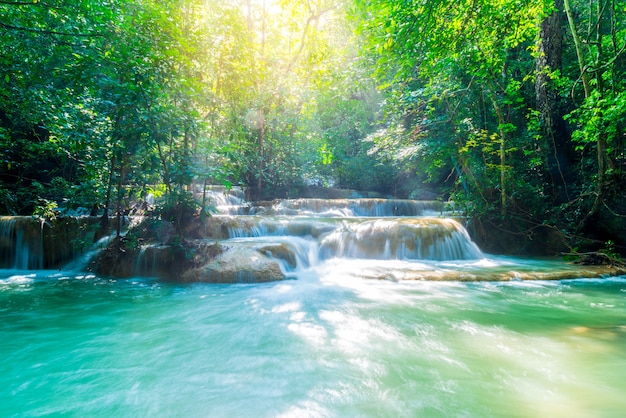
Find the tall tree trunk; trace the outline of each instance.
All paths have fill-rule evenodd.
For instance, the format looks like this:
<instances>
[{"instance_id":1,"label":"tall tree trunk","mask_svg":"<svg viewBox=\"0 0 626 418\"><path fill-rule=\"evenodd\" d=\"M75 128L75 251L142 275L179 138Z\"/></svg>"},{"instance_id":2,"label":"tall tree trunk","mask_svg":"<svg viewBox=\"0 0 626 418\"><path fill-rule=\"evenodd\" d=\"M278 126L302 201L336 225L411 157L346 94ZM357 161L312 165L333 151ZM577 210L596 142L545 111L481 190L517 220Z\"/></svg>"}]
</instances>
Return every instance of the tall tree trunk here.
<instances>
[{"instance_id":1,"label":"tall tree trunk","mask_svg":"<svg viewBox=\"0 0 626 418\"><path fill-rule=\"evenodd\" d=\"M496 98L495 93L490 92L491 99L495 110L498 122L498 128L500 137L499 144L499 162L500 186L501 214L502 216L506 215L507 209L507 199L508 201L506 182L506 133L503 128L505 121L504 114L501 107Z\"/></svg>"},{"instance_id":2,"label":"tall tree trunk","mask_svg":"<svg viewBox=\"0 0 626 418\"><path fill-rule=\"evenodd\" d=\"M580 77L582 80L585 95L585 99L591 96L591 92L588 79L587 68L584 57L581 44L580 38L577 31L571 7L569 0L563 0L566 13L573 40L578 62L579 66L580 73Z\"/></svg>"},{"instance_id":3,"label":"tall tree trunk","mask_svg":"<svg viewBox=\"0 0 626 418\"><path fill-rule=\"evenodd\" d=\"M106 192L104 212L100 222L101 227L103 230L108 228L109 224L109 216L112 188L113 190L114 173L116 169L116 159L114 153L111 157L107 188L107 192Z\"/></svg>"},{"instance_id":4,"label":"tall tree trunk","mask_svg":"<svg viewBox=\"0 0 626 418\"><path fill-rule=\"evenodd\" d=\"M257 186L259 195L260 197L263 185L264 158L264 124L262 120L262 113L263 112L259 111L258 131L257 140L259 156L259 164Z\"/></svg>"},{"instance_id":5,"label":"tall tree trunk","mask_svg":"<svg viewBox=\"0 0 626 418\"><path fill-rule=\"evenodd\" d=\"M597 17L598 21L596 27L596 39L595 76L597 88L600 93L603 97L611 94L605 87L604 77L605 69L605 64L604 53L602 44L603 40L604 25L607 13L608 6L608 0L599 0L597 4ZM609 156L607 148L607 132L603 129L599 134L597 140L598 175L600 180L600 184L604 187L607 169L614 169L614 164Z\"/></svg>"},{"instance_id":6,"label":"tall tree trunk","mask_svg":"<svg viewBox=\"0 0 626 418\"><path fill-rule=\"evenodd\" d=\"M122 203L124 192L123 188L126 168L127 161L125 156L123 156L120 161L117 188L117 202L116 225L116 236L118 248L122 247L121 246L121 236L122 214L123 208Z\"/></svg>"},{"instance_id":7,"label":"tall tree trunk","mask_svg":"<svg viewBox=\"0 0 626 418\"><path fill-rule=\"evenodd\" d=\"M163 170L163 180L165 184L168 195L172 196L172 190L171 179L167 162L167 158L164 154L160 143L157 139L157 149L162 166Z\"/></svg>"},{"instance_id":8,"label":"tall tree trunk","mask_svg":"<svg viewBox=\"0 0 626 418\"><path fill-rule=\"evenodd\" d=\"M537 44L536 75L535 84L536 104L543 133L550 143L553 153L547 158L553 184L561 183L563 187L563 199L570 200L567 188L567 183L565 174L571 162L569 138L559 104L559 95L552 83L551 74L555 71L560 70L562 66L563 28L562 22L563 0L554 0L554 11L542 21L540 28L540 37Z\"/></svg>"},{"instance_id":9,"label":"tall tree trunk","mask_svg":"<svg viewBox=\"0 0 626 418\"><path fill-rule=\"evenodd\" d=\"M607 145L607 133L605 129L600 128L596 137L597 161L598 169L597 174L598 178L597 185L596 197L593 205L587 216L581 222L581 228L585 224L588 219L598 211L605 199L605 187L607 183L607 169L615 167L608 154ZM596 88L603 98L606 93L603 77L604 71L604 61L602 44L603 40L603 25L606 11L605 4L607 0L598 0L597 5L597 22L595 26L596 36L595 42L596 46L595 67L594 75L596 83ZM600 110L599 116L601 120L603 116Z\"/></svg>"}]
</instances>

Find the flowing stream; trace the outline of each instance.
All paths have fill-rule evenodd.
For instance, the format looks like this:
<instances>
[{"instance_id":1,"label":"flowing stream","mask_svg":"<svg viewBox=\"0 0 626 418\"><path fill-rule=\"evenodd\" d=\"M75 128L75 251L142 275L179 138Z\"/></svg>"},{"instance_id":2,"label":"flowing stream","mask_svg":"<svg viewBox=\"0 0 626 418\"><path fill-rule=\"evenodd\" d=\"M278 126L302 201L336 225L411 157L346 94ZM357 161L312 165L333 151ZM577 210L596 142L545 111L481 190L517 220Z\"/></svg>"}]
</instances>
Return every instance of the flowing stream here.
<instances>
[{"instance_id":1,"label":"flowing stream","mask_svg":"<svg viewBox=\"0 0 626 418\"><path fill-rule=\"evenodd\" d=\"M484 256L450 260L415 260L405 257L367 258L369 247L354 253L333 243L340 239L328 231L322 234L328 245L312 246L309 238L276 235L274 239L298 243L298 248L321 251L324 247L349 251L338 257L318 253L296 268L286 269L288 280L258 284L179 284L148 278L112 280L77 271L0 269L0 417L58 416L99 417L175 416L180 417L417 417L621 417L626 409L626 278L478 282L402 280L401 272L427 265L436 269L468 269L478 276L483 269L553 268L548 262ZM249 235L230 238L234 242L269 238ZM344 240L360 232L348 225Z\"/></svg>"},{"instance_id":2,"label":"flowing stream","mask_svg":"<svg viewBox=\"0 0 626 418\"><path fill-rule=\"evenodd\" d=\"M63 275L57 272L4 272L0 284L0 415L10 417L36 416L117 417L156 416L256 416L333 417L337 416L514 417L620 417L626 409L626 303L626 280L620 278L547 282L400 282L365 280L333 273L330 269L301 275L297 280L260 284L218 285L213 284L175 285L147 279L111 280L81 275Z\"/></svg>"}]
</instances>

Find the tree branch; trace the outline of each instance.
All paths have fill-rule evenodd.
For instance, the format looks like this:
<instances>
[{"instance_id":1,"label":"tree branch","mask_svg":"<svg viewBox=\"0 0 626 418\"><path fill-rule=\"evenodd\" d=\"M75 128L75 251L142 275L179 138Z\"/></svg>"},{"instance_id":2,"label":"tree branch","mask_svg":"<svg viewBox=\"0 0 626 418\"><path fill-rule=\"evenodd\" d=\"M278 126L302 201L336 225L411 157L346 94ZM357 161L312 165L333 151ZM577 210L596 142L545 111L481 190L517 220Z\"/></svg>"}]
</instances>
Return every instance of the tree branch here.
<instances>
[{"instance_id":1,"label":"tree branch","mask_svg":"<svg viewBox=\"0 0 626 418\"><path fill-rule=\"evenodd\" d=\"M0 4L13 5L37 5L38 3L39 2L35 0L28 2L30 1L12 1L0 0Z\"/></svg>"},{"instance_id":2,"label":"tree branch","mask_svg":"<svg viewBox=\"0 0 626 418\"><path fill-rule=\"evenodd\" d=\"M619 258L615 256L601 251L585 252L581 253L575 251L568 253L562 253L562 255L570 257L575 257L578 259L573 263L584 265L607 265L619 268L626 268L626 263Z\"/></svg>"},{"instance_id":3,"label":"tree branch","mask_svg":"<svg viewBox=\"0 0 626 418\"><path fill-rule=\"evenodd\" d=\"M313 22L319 22L319 19L325 14L337 8L337 6L331 6L327 8L320 10L314 10L309 2L309 15L303 29L298 49L288 66L288 71L291 71L291 69L295 63L299 58L305 46L308 33L310 27Z\"/></svg>"},{"instance_id":4,"label":"tree branch","mask_svg":"<svg viewBox=\"0 0 626 418\"><path fill-rule=\"evenodd\" d=\"M6 29L26 32L44 35L71 36L69 37L100 37L105 35L101 33L73 33L56 31L48 30L41 30L10 25L2 22L0 22L0 26Z\"/></svg>"}]
</instances>

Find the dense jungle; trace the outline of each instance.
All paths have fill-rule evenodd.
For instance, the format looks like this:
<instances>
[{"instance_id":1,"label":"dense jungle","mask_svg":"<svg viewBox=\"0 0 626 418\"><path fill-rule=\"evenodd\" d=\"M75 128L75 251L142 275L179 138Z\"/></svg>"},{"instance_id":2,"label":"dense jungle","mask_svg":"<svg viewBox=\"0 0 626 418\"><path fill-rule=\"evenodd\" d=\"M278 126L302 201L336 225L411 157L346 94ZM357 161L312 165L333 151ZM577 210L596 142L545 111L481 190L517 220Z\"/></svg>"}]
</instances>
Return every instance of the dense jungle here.
<instances>
[{"instance_id":1,"label":"dense jungle","mask_svg":"<svg viewBox=\"0 0 626 418\"><path fill-rule=\"evenodd\" d=\"M114 215L149 214L173 221L179 233L190 218L210 216L213 204L205 192L207 185L244 186L251 201L326 195L336 188L375 192L381 196L449 201L466 214L471 235L486 251L516 254L600 254L616 260L626 249L626 6L616 0L273 0L74 0L0 0L0 215L33 215L45 219L75 214L102 216L104 227Z\"/></svg>"}]
</instances>

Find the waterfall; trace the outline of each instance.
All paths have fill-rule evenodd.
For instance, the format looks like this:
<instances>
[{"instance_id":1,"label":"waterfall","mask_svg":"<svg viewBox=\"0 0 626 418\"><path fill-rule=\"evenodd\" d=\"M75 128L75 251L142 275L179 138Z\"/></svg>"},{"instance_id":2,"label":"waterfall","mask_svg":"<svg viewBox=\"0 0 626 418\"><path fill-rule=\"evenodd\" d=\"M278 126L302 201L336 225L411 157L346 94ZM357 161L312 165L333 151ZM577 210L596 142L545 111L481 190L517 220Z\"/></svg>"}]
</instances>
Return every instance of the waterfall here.
<instances>
[{"instance_id":1,"label":"waterfall","mask_svg":"<svg viewBox=\"0 0 626 418\"><path fill-rule=\"evenodd\" d=\"M454 219L443 217L444 207L442 202L368 198L340 199L290 199L256 207L254 214L231 214L252 207L243 197L242 190L211 189L211 201L225 207L230 214L218 214L199 224L195 237L223 245L233 271L243 268L244 258L274 259L282 266L282 270L291 272L314 267L331 259L348 260L397 260L410 262L420 260L440 261L461 260L479 260L484 258L479 248L473 243L464 227ZM88 252L89 242L94 242L98 219L78 218L58 219L48 224L31 217L0 217L0 269L46 269L66 266L71 259L79 261L69 266L85 266L86 261L104 246L109 240ZM169 251L167 246L146 243L137 253L137 258L131 261L127 274L165 276L181 269L184 263L184 255ZM82 242L83 247L78 248L75 242ZM91 235L84 234L91 229Z\"/></svg>"},{"instance_id":2,"label":"waterfall","mask_svg":"<svg viewBox=\"0 0 626 418\"><path fill-rule=\"evenodd\" d=\"M0 269L31 270L65 268L69 262L71 266L84 266L89 256L95 254L89 249L95 241L100 219L96 217L63 217L50 221L28 216L0 216ZM100 250L107 242L98 242L93 250Z\"/></svg>"},{"instance_id":3,"label":"waterfall","mask_svg":"<svg viewBox=\"0 0 626 418\"><path fill-rule=\"evenodd\" d=\"M356 198L352 199L293 199L274 202L271 207L255 208L256 215L236 216L216 216L211 219L212 229L220 232L219 238L230 245L250 245L255 242L262 247L278 242L297 255L298 265L305 268L332 259L395 260L413 261L420 260L436 261L477 260L484 258L482 252L472 240L462 224L454 219L436 216L444 213L444 206L441 202L389 199Z\"/></svg>"},{"instance_id":4,"label":"waterfall","mask_svg":"<svg viewBox=\"0 0 626 418\"><path fill-rule=\"evenodd\" d=\"M482 258L482 253L472 241L464 228L457 222L451 219L426 218L388 219L370 220L349 224L343 228L339 228L324 238L321 243L320 256L324 258L338 257L371 259L456 260L477 259Z\"/></svg>"},{"instance_id":5,"label":"waterfall","mask_svg":"<svg viewBox=\"0 0 626 418\"><path fill-rule=\"evenodd\" d=\"M228 226L230 240L241 239L264 241L293 241L305 238L316 243L320 259L327 259L335 257L373 259L423 260L466 260L483 258L482 252L471 239L463 226L454 219L421 217L412 218L336 219L301 219L295 218L269 219L262 217L250 217L236 226Z\"/></svg>"},{"instance_id":6,"label":"waterfall","mask_svg":"<svg viewBox=\"0 0 626 418\"><path fill-rule=\"evenodd\" d=\"M157 276L158 271L167 260L162 256L167 252L162 250L168 248L164 246L143 245L140 249L135 263L134 274L140 276Z\"/></svg>"},{"instance_id":7,"label":"waterfall","mask_svg":"<svg viewBox=\"0 0 626 418\"><path fill-rule=\"evenodd\" d=\"M209 204L215 208L219 214L236 215L244 215L248 213L250 208L245 199L245 193L240 187L233 187L229 189L222 186L208 186L204 192L206 198Z\"/></svg>"},{"instance_id":8,"label":"waterfall","mask_svg":"<svg viewBox=\"0 0 626 418\"><path fill-rule=\"evenodd\" d=\"M0 268L9 269L25 270L30 269L40 269L44 268L44 252L43 248L44 230L44 224L36 219L28 217L0 217Z\"/></svg>"},{"instance_id":9,"label":"waterfall","mask_svg":"<svg viewBox=\"0 0 626 418\"><path fill-rule=\"evenodd\" d=\"M269 215L312 216L339 217L400 217L435 216L444 213L444 204L439 201L425 201L394 199L358 198L354 199L291 199L279 201L261 213Z\"/></svg>"}]
</instances>

